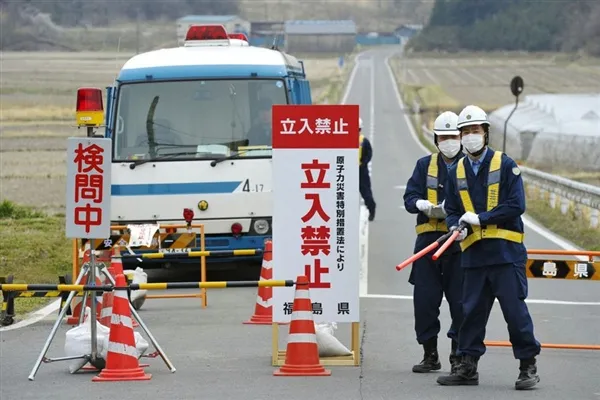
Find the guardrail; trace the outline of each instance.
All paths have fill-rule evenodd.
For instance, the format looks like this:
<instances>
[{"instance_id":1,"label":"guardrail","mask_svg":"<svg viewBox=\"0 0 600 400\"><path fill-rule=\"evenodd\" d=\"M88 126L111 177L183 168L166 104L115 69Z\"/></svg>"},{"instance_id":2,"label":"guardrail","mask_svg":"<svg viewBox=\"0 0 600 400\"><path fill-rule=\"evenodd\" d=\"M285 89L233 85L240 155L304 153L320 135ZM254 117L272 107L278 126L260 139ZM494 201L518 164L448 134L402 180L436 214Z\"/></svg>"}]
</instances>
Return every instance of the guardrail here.
<instances>
[{"instance_id":1,"label":"guardrail","mask_svg":"<svg viewBox=\"0 0 600 400\"><path fill-rule=\"evenodd\" d=\"M598 228L600 225L600 187L579 182L544 172L533 168L520 165L524 182L529 196L547 201L551 208L556 208L558 205L562 214L566 214L571 210L575 211L576 215L589 222L589 228ZM433 144L433 133L423 124L422 129L425 138Z\"/></svg>"}]
</instances>

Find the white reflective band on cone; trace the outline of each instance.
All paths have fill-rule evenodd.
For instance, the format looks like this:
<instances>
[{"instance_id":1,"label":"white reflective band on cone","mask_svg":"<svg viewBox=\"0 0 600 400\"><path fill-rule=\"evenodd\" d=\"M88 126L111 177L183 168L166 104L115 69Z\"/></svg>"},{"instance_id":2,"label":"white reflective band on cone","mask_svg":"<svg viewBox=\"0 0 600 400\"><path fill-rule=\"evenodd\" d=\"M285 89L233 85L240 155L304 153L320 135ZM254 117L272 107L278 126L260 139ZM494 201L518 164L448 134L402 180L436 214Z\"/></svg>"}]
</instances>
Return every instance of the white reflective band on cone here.
<instances>
[{"instance_id":1,"label":"white reflective band on cone","mask_svg":"<svg viewBox=\"0 0 600 400\"><path fill-rule=\"evenodd\" d=\"M272 268L272 261L263 261L262 266L262 268L269 270L273 269Z\"/></svg>"},{"instance_id":2,"label":"white reflective band on cone","mask_svg":"<svg viewBox=\"0 0 600 400\"><path fill-rule=\"evenodd\" d=\"M271 304L272 298L266 299L268 300L264 300L259 296L257 296L257 304L258 304L263 307L267 308L271 306Z\"/></svg>"},{"instance_id":3,"label":"white reflective band on cone","mask_svg":"<svg viewBox=\"0 0 600 400\"><path fill-rule=\"evenodd\" d=\"M100 317L101 318L107 317L112 315L112 307L106 307L101 310Z\"/></svg>"},{"instance_id":4,"label":"white reflective band on cone","mask_svg":"<svg viewBox=\"0 0 600 400\"><path fill-rule=\"evenodd\" d=\"M136 348L132 346L126 345L121 343L109 342L108 345L108 351L111 352L136 358L138 358L138 352Z\"/></svg>"},{"instance_id":5,"label":"white reflective band on cone","mask_svg":"<svg viewBox=\"0 0 600 400\"><path fill-rule=\"evenodd\" d=\"M305 320L312 321L312 317L313 313L312 311L293 311L291 317L292 320Z\"/></svg>"},{"instance_id":6,"label":"white reflective band on cone","mask_svg":"<svg viewBox=\"0 0 600 400\"><path fill-rule=\"evenodd\" d=\"M130 317L118 315L113 313L111 317L111 325L115 324L119 324L125 326L125 327L133 329L133 325L132 320Z\"/></svg>"},{"instance_id":7,"label":"white reflective band on cone","mask_svg":"<svg viewBox=\"0 0 600 400\"><path fill-rule=\"evenodd\" d=\"M302 299L309 299L309 291L304 289L300 289L302 290L296 290L295 294L295 298Z\"/></svg>"},{"instance_id":8,"label":"white reflective band on cone","mask_svg":"<svg viewBox=\"0 0 600 400\"><path fill-rule=\"evenodd\" d=\"M294 334L289 334L288 337L288 344L291 343L317 343L316 339L316 335L312 334L305 334L298 333Z\"/></svg>"},{"instance_id":9,"label":"white reflective band on cone","mask_svg":"<svg viewBox=\"0 0 600 400\"><path fill-rule=\"evenodd\" d=\"M129 303L128 295L127 297L127 292L124 290L116 290L114 293L114 297L116 297L127 300Z\"/></svg>"}]
</instances>

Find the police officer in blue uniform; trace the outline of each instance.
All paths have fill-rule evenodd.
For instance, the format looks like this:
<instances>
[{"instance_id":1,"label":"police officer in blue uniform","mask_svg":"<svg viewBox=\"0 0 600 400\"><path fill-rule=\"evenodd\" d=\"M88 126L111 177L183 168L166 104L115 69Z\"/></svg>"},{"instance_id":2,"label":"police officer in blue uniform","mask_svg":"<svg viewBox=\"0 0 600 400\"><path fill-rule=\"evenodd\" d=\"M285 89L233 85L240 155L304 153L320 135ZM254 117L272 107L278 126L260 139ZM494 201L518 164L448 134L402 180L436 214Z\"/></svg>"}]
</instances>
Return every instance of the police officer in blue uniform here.
<instances>
[{"instance_id":1,"label":"police officer in blue uniform","mask_svg":"<svg viewBox=\"0 0 600 400\"><path fill-rule=\"evenodd\" d=\"M437 261L433 261L431 253L413 262L409 282L414 285L413 298L416 339L419 344L423 346L424 353L423 360L418 364L413 366L413 372L424 373L441 369L437 341L441 327L439 319L441 303L444 293L448 301L452 322L446 336L451 339L451 349L449 360L452 372L457 368L459 359L456 354L458 343L458 332L462 319L461 291L462 287L462 270L460 266L461 253L458 244L452 244ZM405 209L412 214L417 214L415 254L448 232L443 207L438 207L444 201L444 190L448 168L456 162L461 150L460 133L456 128L458 117L455 113L448 111L439 115L434 122L434 140L439 152L424 157L418 160L412 175L407 183L404 198Z\"/></svg>"},{"instance_id":2,"label":"police officer in blue uniform","mask_svg":"<svg viewBox=\"0 0 600 400\"><path fill-rule=\"evenodd\" d=\"M460 159L449 171L445 197L446 223L451 227L464 223L468 226L461 231L457 239L461 247L464 279L462 300L464 319L459 332L458 355L462 357L458 369L449 375L439 377L437 382L442 385L479 385L478 362L486 350L484 343L487 322L495 299L498 299L508 330L515 358L520 360L519 374L514 388L518 390L530 389L541 380L537 374L536 357L540 352L540 343L535 339L533 322L525 302L528 291L526 272L527 251L523 243L524 228L521 216L526 209L523 181L517 164L507 155L488 147L490 125L486 114L481 108L471 105L461 111L457 126L461 132L462 144L468 155Z\"/></svg>"},{"instance_id":3,"label":"police officer in blue uniform","mask_svg":"<svg viewBox=\"0 0 600 400\"><path fill-rule=\"evenodd\" d=\"M362 134L363 124L362 118L359 118L359 163L360 161L359 170L359 190L362 197L369 212L369 221L374 221L376 205L373 196L371 186L370 173L369 175L368 165L371 161L373 152L370 141Z\"/></svg>"}]
</instances>

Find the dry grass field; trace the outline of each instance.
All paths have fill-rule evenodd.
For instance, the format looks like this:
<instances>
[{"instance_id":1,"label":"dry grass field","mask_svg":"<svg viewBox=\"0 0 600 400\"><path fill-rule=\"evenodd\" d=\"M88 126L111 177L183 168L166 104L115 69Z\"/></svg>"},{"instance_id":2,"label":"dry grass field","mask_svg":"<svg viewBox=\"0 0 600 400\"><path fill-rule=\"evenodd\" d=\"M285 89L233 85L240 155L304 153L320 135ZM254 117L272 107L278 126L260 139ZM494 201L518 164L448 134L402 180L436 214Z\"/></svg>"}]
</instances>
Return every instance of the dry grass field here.
<instances>
[{"instance_id":1,"label":"dry grass field","mask_svg":"<svg viewBox=\"0 0 600 400\"><path fill-rule=\"evenodd\" d=\"M50 53L42 52L24 53L3 53L1 62L0 88L0 180L0 201L7 199L21 204L39 207L47 211L61 213L64 209L66 137L86 134L74 127L75 94L78 87L91 86L103 88L112 83L122 65L133 54L99 53ZM331 82L339 82L342 78L335 57L314 59L305 59L305 66L313 85L313 101L323 101L330 92Z\"/></svg>"},{"instance_id":2,"label":"dry grass field","mask_svg":"<svg viewBox=\"0 0 600 400\"><path fill-rule=\"evenodd\" d=\"M514 75L519 75L524 79L525 85L524 95L544 93L587 93L600 91L600 61L590 59L586 62L571 62L562 56L552 55L523 55L483 54L481 55L451 56L411 55L406 58L395 58L392 64L399 82L408 94L418 93L426 107L459 109L468 104L478 104L489 111L515 101L508 86Z\"/></svg>"},{"instance_id":3,"label":"dry grass field","mask_svg":"<svg viewBox=\"0 0 600 400\"><path fill-rule=\"evenodd\" d=\"M475 104L490 112L506 104L515 104L509 87L511 79L517 75L521 76L526 84L522 95L550 93L600 93L600 60L592 58L572 60L566 54L540 54L536 55L511 53L507 54L495 53L456 55L448 54L444 55L425 53L423 54L410 54L404 58L396 58L390 61L407 106L413 106L413 100L417 99L424 110L423 122L431 125L436 116L443 110L452 110L458 113L466 105ZM555 168L547 172L595 185L600 185L600 174Z\"/></svg>"}]
</instances>

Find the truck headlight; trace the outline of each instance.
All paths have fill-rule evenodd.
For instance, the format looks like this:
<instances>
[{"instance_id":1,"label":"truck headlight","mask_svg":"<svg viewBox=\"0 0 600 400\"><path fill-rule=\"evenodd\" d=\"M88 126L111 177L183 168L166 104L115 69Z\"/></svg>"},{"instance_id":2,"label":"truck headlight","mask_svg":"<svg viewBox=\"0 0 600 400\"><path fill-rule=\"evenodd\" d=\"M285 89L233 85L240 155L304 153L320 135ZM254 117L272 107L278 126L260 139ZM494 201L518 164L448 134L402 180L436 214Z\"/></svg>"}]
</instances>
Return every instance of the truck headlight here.
<instances>
[{"instance_id":1,"label":"truck headlight","mask_svg":"<svg viewBox=\"0 0 600 400\"><path fill-rule=\"evenodd\" d=\"M256 233L261 234L261 235L266 234L269 230L269 225L268 221L263 219L259 219L254 222L253 227Z\"/></svg>"}]
</instances>

